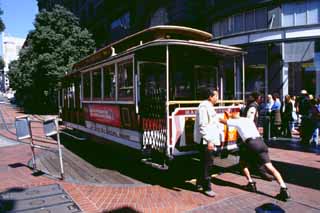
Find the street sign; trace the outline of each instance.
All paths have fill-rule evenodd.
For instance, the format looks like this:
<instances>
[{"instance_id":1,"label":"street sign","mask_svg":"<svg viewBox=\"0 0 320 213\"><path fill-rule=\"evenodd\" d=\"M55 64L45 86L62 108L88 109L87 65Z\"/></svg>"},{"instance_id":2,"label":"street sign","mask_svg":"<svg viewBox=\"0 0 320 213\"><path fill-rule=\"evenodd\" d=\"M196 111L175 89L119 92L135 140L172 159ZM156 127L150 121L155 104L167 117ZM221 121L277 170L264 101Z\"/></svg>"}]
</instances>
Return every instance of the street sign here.
<instances>
[{"instance_id":1,"label":"street sign","mask_svg":"<svg viewBox=\"0 0 320 213\"><path fill-rule=\"evenodd\" d=\"M57 134L57 129L56 118L51 118L53 119L49 119L45 121L44 121L43 125L44 131L44 133L47 137Z\"/></svg>"},{"instance_id":2,"label":"street sign","mask_svg":"<svg viewBox=\"0 0 320 213\"><path fill-rule=\"evenodd\" d=\"M17 117L15 121L16 133L17 139L20 140L28 138L31 138L30 122L27 116L22 116L24 117Z\"/></svg>"}]
</instances>

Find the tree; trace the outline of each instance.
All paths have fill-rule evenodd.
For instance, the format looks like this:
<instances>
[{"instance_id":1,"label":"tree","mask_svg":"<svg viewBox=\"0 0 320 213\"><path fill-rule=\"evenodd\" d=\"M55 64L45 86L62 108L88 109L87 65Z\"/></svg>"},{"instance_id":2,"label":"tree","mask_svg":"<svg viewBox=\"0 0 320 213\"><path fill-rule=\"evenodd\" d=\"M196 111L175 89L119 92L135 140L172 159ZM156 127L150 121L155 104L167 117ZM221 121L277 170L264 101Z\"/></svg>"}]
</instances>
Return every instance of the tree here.
<instances>
[{"instance_id":1,"label":"tree","mask_svg":"<svg viewBox=\"0 0 320 213\"><path fill-rule=\"evenodd\" d=\"M43 10L36 16L35 23L35 30L29 33L27 39L26 44L19 53L19 58L16 65L17 69L9 70L9 78L13 88L20 94L24 97L24 106L29 108L33 105L41 109L51 109L56 107L57 87L58 83L65 74L71 71L72 65L79 60L93 51L95 45L91 34L85 29L80 28L79 20L70 12L61 6L56 5L51 12Z\"/></svg>"},{"instance_id":2,"label":"tree","mask_svg":"<svg viewBox=\"0 0 320 213\"><path fill-rule=\"evenodd\" d=\"M0 32L3 32L5 29L5 24L3 22L2 18L0 17ZM0 16L4 14L3 13L3 12L0 8Z\"/></svg>"},{"instance_id":3,"label":"tree","mask_svg":"<svg viewBox=\"0 0 320 213\"><path fill-rule=\"evenodd\" d=\"M2 56L0 56L0 70L3 70L5 66L5 63Z\"/></svg>"}]
</instances>

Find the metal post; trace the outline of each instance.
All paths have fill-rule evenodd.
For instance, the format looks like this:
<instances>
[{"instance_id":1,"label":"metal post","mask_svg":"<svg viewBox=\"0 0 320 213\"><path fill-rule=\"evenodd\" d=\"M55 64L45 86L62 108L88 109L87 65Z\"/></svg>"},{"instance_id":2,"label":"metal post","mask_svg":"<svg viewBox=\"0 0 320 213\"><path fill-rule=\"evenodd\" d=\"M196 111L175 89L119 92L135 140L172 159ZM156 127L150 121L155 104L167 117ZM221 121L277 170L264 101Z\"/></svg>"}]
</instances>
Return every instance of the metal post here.
<instances>
[{"instance_id":1,"label":"metal post","mask_svg":"<svg viewBox=\"0 0 320 213\"><path fill-rule=\"evenodd\" d=\"M36 161L35 152L35 148L34 146L32 132L31 127L31 123L29 119L29 117L27 117L28 124L30 132L30 145L32 153L32 161L33 167L32 165L34 172L36 169Z\"/></svg>"},{"instance_id":2,"label":"metal post","mask_svg":"<svg viewBox=\"0 0 320 213\"><path fill-rule=\"evenodd\" d=\"M243 82L242 86L243 96L243 101L245 104L245 63L244 54L242 54L242 78Z\"/></svg>"},{"instance_id":3,"label":"metal post","mask_svg":"<svg viewBox=\"0 0 320 213\"><path fill-rule=\"evenodd\" d=\"M233 99L236 99L237 97L237 91L236 93L237 89L237 71L236 73L237 69L236 58L235 56L233 60L234 60L234 69L233 67L234 71L233 69L234 79L234 95Z\"/></svg>"},{"instance_id":4,"label":"metal post","mask_svg":"<svg viewBox=\"0 0 320 213\"><path fill-rule=\"evenodd\" d=\"M58 119L55 119L55 123L57 130L57 134L58 150L59 154L60 170L61 178L63 181L64 177L64 170L63 166L62 153L60 141L60 135L59 130Z\"/></svg>"},{"instance_id":5,"label":"metal post","mask_svg":"<svg viewBox=\"0 0 320 213\"><path fill-rule=\"evenodd\" d=\"M167 44L166 49L166 122L167 140L167 154L170 155L170 153L171 155L169 146L170 142L170 136L169 131L170 133L169 124L170 120L169 119L169 99L170 101L169 94L169 61L169 47Z\"/></svg>"}]
</instances>

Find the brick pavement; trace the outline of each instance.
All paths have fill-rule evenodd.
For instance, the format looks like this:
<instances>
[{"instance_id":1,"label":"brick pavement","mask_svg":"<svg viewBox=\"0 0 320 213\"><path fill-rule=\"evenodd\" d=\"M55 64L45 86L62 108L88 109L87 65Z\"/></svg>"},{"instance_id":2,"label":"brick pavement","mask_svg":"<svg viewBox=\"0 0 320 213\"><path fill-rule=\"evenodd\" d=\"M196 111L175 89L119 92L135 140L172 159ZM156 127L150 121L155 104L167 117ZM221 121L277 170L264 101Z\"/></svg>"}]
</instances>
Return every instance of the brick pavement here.
<instances>
[{"instance_id":1,"label":"brick pavement","mask_svg":"<svg viewBox=\"0 0 320 213\"><path fill-rule=\"evenodd\" d=\"M31 158L30 147L24 144L0 147L0 193L16 187L28 188L35 186L46 185L56 183L60 184L64 189L74 200L84 212L110 212L114 211L123 212L182 212L186 211L197 212L254 212L255 208L262 204L270 202L278 205L289 212L320 212L320 184L318 184L320 177L320 157L314 153L274 148L270 148L270 155L276 165L288 181L288 186L292 195L293 199L286 203L272 199L279 191L278 185L274 182L269 182L257 179L259 194L250 193L242 189L242 185L246 184L244 177L239 175L233 171L226 172L218 177L213 178L214 189L219 195L215 198L209 198L200 193L194 191L176 187L170 188L159 185L124 186L77 184L52 179L45 176L35 176L27 166ZM0 111L4 117L4 122L11 123L14 121L14 117L23 114L16 109L12 108L8 105L0 104ZM10 139L15 140L14 129L1 129L0 134ZM34 130L40 141L42 137L41 126L33 126Z\"/></svg>"}]
</instances>

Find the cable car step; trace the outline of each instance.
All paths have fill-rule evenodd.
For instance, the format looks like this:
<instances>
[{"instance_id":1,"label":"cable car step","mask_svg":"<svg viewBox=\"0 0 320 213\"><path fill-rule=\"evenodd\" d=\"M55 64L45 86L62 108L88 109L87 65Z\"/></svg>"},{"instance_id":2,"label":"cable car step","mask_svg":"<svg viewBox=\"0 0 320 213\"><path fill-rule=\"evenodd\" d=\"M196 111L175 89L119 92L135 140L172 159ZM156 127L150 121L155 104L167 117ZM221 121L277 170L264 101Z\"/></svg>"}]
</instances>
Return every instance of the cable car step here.
<instances>
[{"instance_id":1,"label":"cable car step","mask_svg":"<svg viewBox=\"0 0 320 213\"><path fill-rule=\"evenodd\" d=\"M141 162L147 165L160 170L164 170L164 171L169 169L168 165L164 164L160 164L158 163L152 162L152 159L144 158L140 160L142 161Z\"/></svg>"}]
</instances>

